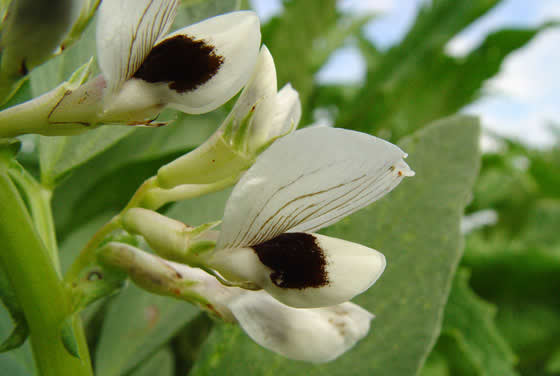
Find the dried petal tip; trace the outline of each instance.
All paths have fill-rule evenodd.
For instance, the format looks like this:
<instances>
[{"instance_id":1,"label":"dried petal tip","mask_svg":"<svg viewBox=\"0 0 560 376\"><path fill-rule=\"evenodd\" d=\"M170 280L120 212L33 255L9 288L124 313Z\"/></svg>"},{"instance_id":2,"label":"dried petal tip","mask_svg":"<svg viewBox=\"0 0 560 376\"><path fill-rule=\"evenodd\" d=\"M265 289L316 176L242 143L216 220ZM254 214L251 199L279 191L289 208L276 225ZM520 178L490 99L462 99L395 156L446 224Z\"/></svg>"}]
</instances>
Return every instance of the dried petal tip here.
<instances>
[{"instance_id":1,"label":"dried petal tip","mask_svg":"<svg viewBox=\"0 0 560 376\"><path fill-rule=\"evenodd\" d=\"M415 172L402 160L401 160L397 162L397 163L390 167L391 171L395 171L393 172L399 177L410 177L415 176Z\"/></svg>"}]
</instances>

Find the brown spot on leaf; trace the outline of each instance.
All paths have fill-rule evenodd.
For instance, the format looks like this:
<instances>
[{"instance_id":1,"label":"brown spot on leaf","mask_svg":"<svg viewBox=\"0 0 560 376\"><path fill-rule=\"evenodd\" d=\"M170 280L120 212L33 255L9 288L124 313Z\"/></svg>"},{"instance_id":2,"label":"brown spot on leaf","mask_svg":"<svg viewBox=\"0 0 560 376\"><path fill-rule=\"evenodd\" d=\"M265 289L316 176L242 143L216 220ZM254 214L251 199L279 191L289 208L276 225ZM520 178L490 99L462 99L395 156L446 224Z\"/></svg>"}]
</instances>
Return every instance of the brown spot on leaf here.
<instances>
[{"instance_id":1,"label":"brown spot on leaf","mask_svg":"<svg viewBox=\"0 0 560 376\"><path fill-rule=\"evenodd\" d=\"M313 287L316 288L328 285L328 276L326 270L326 260L323 251L318 245L314 236L306 233L284 233L272 239L252 247L257 254L262 263L274 271L269 275L273 283L279 287L301 289Z\"/></svg>"},{"instance_id":2,"label":"brown spot on leaf","mask_svg":"<svg viewBox=\"0 0 560 376\"><path fill-rule=\"evenodd\" d=\"M203 41L199 40L194 40L187 36L183 35L177 35L158 44L153 48L133 77L152 83L156 83L167 82L170 89L174 90L179 93L183 93L188 91L192 91L212 78L218 71L225 58L216 54L214 46L207 44Z\"/></svg>"}]
</instances>

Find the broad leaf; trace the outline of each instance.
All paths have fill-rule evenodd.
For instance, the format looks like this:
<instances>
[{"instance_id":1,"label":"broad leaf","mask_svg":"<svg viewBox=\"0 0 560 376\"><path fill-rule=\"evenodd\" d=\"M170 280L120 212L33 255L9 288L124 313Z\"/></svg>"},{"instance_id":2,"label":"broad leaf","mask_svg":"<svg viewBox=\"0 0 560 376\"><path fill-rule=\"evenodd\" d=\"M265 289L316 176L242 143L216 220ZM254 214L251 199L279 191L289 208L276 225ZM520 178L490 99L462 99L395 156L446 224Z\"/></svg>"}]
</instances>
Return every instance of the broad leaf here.
<instances>
[{"instance_id":1,"label":"broad leaf","mask_svg":"<svg viewBox=\"0 0 560 376\"><path fill-rule=\"evenodd\" d=\"M97 374L105 376L119 376L129 372L154 353L174 335L200 311L196 308L185 302L151 294L140 289L131 284L120 293L111 303L106 315L95 356Z\"/></svg>"},{"instance_id":2,"label":"broad leaf","mask_svg":"<svg viewBox=\"0 0 560 376\"><path fill-rule=\"evenodd\" d=\"M173 353L169 347L164 347L151 357L143 363L134 371L129 376L152 376L156 375L161 376L174 376L174 364Z\"/></svg>"},{"instance_id":3,"label":"broad leaf","mask_svg":"<svg viewBox=\"0 0 560 376\"><path fill-rule=\"evenodd\" d=\"M348 353L332 363L323 365L311 365L290 361L265 350L254 343L236 326L220 325L211 334L191 375L233 374L231 366L235 365L234 374L266 375L279 373L293 375L372 375L410 376L418 373L440 330L443 311L453 274L462 251L462 238L459 231L459 223L477 173L479 159L477 122L470 118L456 117L440 121L399 144L409 155L407 162L416 172L416 176L407 180L385 198L328 229L327 234L367 245L383 252L387 258L388 266L384 274L374 286L354 301L377 315L369 335Z\"/></svg>"}]
</instances>

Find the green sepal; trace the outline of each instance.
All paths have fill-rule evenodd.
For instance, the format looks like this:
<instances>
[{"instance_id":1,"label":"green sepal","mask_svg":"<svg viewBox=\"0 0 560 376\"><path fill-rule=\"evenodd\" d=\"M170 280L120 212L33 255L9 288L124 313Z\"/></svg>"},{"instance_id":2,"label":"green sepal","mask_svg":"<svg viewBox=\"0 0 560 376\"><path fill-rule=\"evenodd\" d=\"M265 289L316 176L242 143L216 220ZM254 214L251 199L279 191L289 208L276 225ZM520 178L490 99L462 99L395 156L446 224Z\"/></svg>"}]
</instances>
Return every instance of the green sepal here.
<instances>
[{"instance_id":1,"label":"green sepal","mask_svg":"<svg viewBox=\"0 0 560 376\"><path fill-rule=\"evenodd\" d=\"M73 322L73 316L69 316L62 322L60 330L60 337L63 344L67 352L71 355L79 359L80 359L78 342L76 336L74 329Z\"/></svg>"},{"instance_id":2,"label":"green sepal","mask_svg":"<svg viewBox=\"0 0 560 376\"><path fill-rule=\"evenodd\" d=\"M29 335L29 328L25 318L22 316L17 319L14 328L10 334L0 345L0 353L7 352L14 349L18 348L24 344Z\"/></svg>"},{"instance_id":3,"label":"green sepal","mask_svg":"<svg viewBox=\"0 0 560 376\"><path fill-rule=\"evenodd\" d=\"M214 249L216 245L217 244L213 241L205 240L201 241L196 241L190 246L188 250L189 254L199 255Z\"/></svg>"},{"instance_id":4,"label":"green sepal","mask_svg":"<svg viewBox=\"0 0 560 376\"><path fill-rule=\"evenodd\" d=\"M296 123L292 121L290 128L284 133L270 139L258 148L256 149L255 154L255 155L259 155L269 147L278 139L286 136L293 132L296 129L297 125Z\"/></svg>"},{"instance_id":5,"label":"green sepal","mask_svg":"<svg viewBox=\"0 0 560 376\"><path fill-rule=\"evenodd\" d=\"M74 71L66 83L69 86L73 88L77 88L88 80L91 74L93 67L94 57L91 57L88 62L79 67L76 71Z\"/></svg>"},{"instance_id":6,"label":"green sepal","mask_svg":"<svg viewBox=\"0 0 560 376\"><path fill-rule=\"evenodd\" d=\"M0 269L0 301L4 304L14 323L14 328L10 334L0 345L0 353L12 350L21 346L29 335L29 329L22 309L21 308L19 303L10 283L2 269Z\"/></svg>"},{"instance_id":7,"label":"green sepal","mask_svg":"<svg viewBox=\"0 0 560 376\"><path fill-rule=\"evenodd\" d=\"M248 145L248 139L250 136L250 127L252 116L253 118L256 103L251 109L247 115L242 119L240 124L238 128L234 132L231 139L231 143L234 149L238 151L243 153L247 153ZM232 123L228 124L231 128Z\"/></svg>"},{"instance_id":8,"label":"green sepal","mask_svg":"<svg viewBox=\"0 0 560 376\"><path fill-rule=\"evenodd\" d=\"M0 139L0 153L2 153L10 156L11 157L15 157L19 151L21 147L21 141L17 139Z\"/></svg>"},{"instance_id":9,"label":"green sepal","mask_svg":"<svg viewBox=\"0 0 560 376\"><path fill-rule=\"evenodd\" d=\"M72 313L78 312L99 299L113 295L119 292L126 285L127 275L118 269L109 267L105 265L93 264L81 272L79 280L73 283L71 287L72 307Z\"/></svg>"},{"instance_id":10,"label":"green sepal","mask_svg":"<svg viewBox=\"0 0 560 376\"><path fill-rule=\"evenodd\" d=\"M189 231L191 237L199 236L207 231L212 229L221 224L221 219L217 221L211 222L204 224L198 226Z\"/></svg>"}]
</instances>

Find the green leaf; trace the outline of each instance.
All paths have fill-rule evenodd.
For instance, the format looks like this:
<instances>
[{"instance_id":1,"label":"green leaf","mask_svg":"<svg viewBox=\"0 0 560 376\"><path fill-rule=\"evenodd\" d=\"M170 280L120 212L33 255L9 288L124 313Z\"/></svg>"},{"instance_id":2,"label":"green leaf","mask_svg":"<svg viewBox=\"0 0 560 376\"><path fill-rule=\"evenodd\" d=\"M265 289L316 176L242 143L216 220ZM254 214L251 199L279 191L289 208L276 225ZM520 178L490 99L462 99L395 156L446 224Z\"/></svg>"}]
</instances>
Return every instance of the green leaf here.
<instances>
[{"instance_id":1,"label":"green leaf","mask_svg":"<svg viewBox=\"0 0 560 376\"><path fill-rule=\"evenodd\" d=\"M221 324L212 332L192 373L193 376L223 374L232 374L231 367L235 364L235 374L266 375L275 374L298 375L372 375L410 376L418 373L439 333L443 311L455 269L462 251L462 239L459 229L459 223L477 173L479 161L479 128L476 120L468 117L454 117L437 122L400 143L401 147L409 154L408 163L416 172L416 176L406 180L394 191L378 202L329 228L325 234L364 244L383 252L387 258L388 267L381 279L365 293L356 298L355 302L376 314L369 335L339 359L324 365L311 365L290 361L261 348L253 342L236 326Z\"/></svg>"},{"instance_id":2,"label":"green leaf","mask_svg":"<svg viewBox=\"0 0 560 376\"><path fill-rule=\"evenodd\" d=\"M442 336L451 336L456 343L452 352L463 354L462 358L471 360L470 364L465 367L464 361L460 364L450 361L450 366L453 375L501 376L516 376L520 374L514 370L516 358L511 348L497 328L494 321L496 313L496 308L478 297L468 285L469 273L466 269L461 269L456 275L447 305L445 309Z\"/></svg>"},{"instance_id":3,"label":"green leaf","mask_svg":"<svg viewBox=\"0 0 560 376\"><path fill-rule=\"evenodd\" d=\"M377 133L384 131L391 135L392 139L397 139L415 130L436 119L453 114L466 105L479 97L482 84L498 72L505 57L515 50L525 45L539 32L550 25L525 30L519 29L503 30L490 34L482 44L465 58L457 59L446 55L445 48L448 42L466 27L497 4L499 0L442 0L425 3L422 7L414 24L401 43L393 47L386 53L380 56L378 51L362 39L359 43L369 65L365 84L349 105L339 107L340 113L337 123L342 127ZM370 103L375 103L373 109Z\"/></svg>"},{"instance_id":4,"label":"green leaf","mask_svg":"<svg viewBox=\"0 0 560 376\"><path fill-rule=\"evenodd\" d=\"M449 368L447 362L446 358L438 351L434 350L427 359L425 364L421 371L420 376L451 376Z\"/></svg>"},{"instance_id":5,"label":"green leaf","mask_svg":"<svg viewBox=\"0 0 560 376\"><path fill-rule=\"evenodd\" d=\"M130 374L130 376L174 376L174 361L173 354L169 347L164 347L151 357L139 366L135 371Z\"/></svg>"},{"instance_id":6,"label":"green leaf","mask_svg":"<svg viewBox=\"0 0 560 376\"><path fill-rule=\"evenodd\" d=\"M529 213L526 226L522 234L525 244L542 249L560 250L560 239L558 235L558 226L560 223L560 200L556 199L543 199L536 202Z\"/></svg>"},{"instance_id":7,"label":"green leaf","mask_svg":"<svg viewBox=\"0 0 560 376\"><path fill-rule=\"evenodd\" d=\"M310 1L304 1L286 0L284 4L284 12L279 16L272 19L263 29L263 41L268 47L274 57L277 69L279 87L290 82L298 92L302 103L302 108L306 109L309 96L313 93L314 79L313 75L321 64L317 59L316 55L319 51L314 48L320 40L328 35L336 27L337 19L336 0ZM324 53L322 60L326 59L329 55Z\"/></svg>"},{"instance_id":8,"label":"green leaf","mask_svg":"<svg viewBox=\"0 0 560 376\"><path fill-rule=\"evenodd\" d=\"M512 346L519 358L518 368L522 375L542 374L549 375L545 370L554 364L554 353L559 351L560 323L560 308L557 303L543 302L538 303L527 301L522 295L517 302L504 303L498 304L498 314L496 318L496 323L500 331ZM556 287L560 286L557 282ZM557 298L553 295L552 299Z\"/></svg>"},{"instance_id":9,"label":"green leaf","mask_svg":"<svg viewBox=\"0 0 560 376\"><path fill-rule=\"evenodd\" d=\"M547 371L554 374L560 374L560 347L558 347L556 351L551 357L549 362L547 365Z\"/></svg>"},{"instance_id":10,"label":"green leaf","mask_svg":"<svg viewBox=\"0 0 560 376\"><path fill-rule=\"evenodd\" d=\"M121 139L136 130L132 127L118 127L109 125L100 127L82 134L74 136L65 136L51 137L47 139L43 136L40 139L41 182L48 186L54 186L67 174L72 170L105 150Z\"/></svg>"},{"instance_id":11,"label":"green leaf","mask_svg":"<svg viewBox=\"0 0 560 376\"><path fill-rule=\"evenodd\" d=\"M496 305L498 309L495 321L497 327L519 357L518 368L522 374L547 374L544 370L549 359L557 348L560 335L560 306L558 300L558 292L560 288L560 248L557 241L547 244L539 244L534 236L536 228L528 232L534 225L522 227L522 232L513 240L509 234L503 234L500 228L492 228L488 235L474 233L468 236L468 248L462 263L472 270L471 285L477 294ZM542 216L543 223L538 228L546 232L545 220L555 218ZM544 201L537 201L538 205L542 205Z\"/></svg>"},{"instance_id":12,"label":"green leaf","mask_svg":"<svg viewBox=\"0 0 560 376\"><path fill-rule=\"evenodd\" d=\"M197 308L185 302L151 294L140 289L131 284L110 303L104 322L95 356L97 374L105 376L119 376L128 373L153 354L199 312Z\"/></svg>"}]
</instances>

